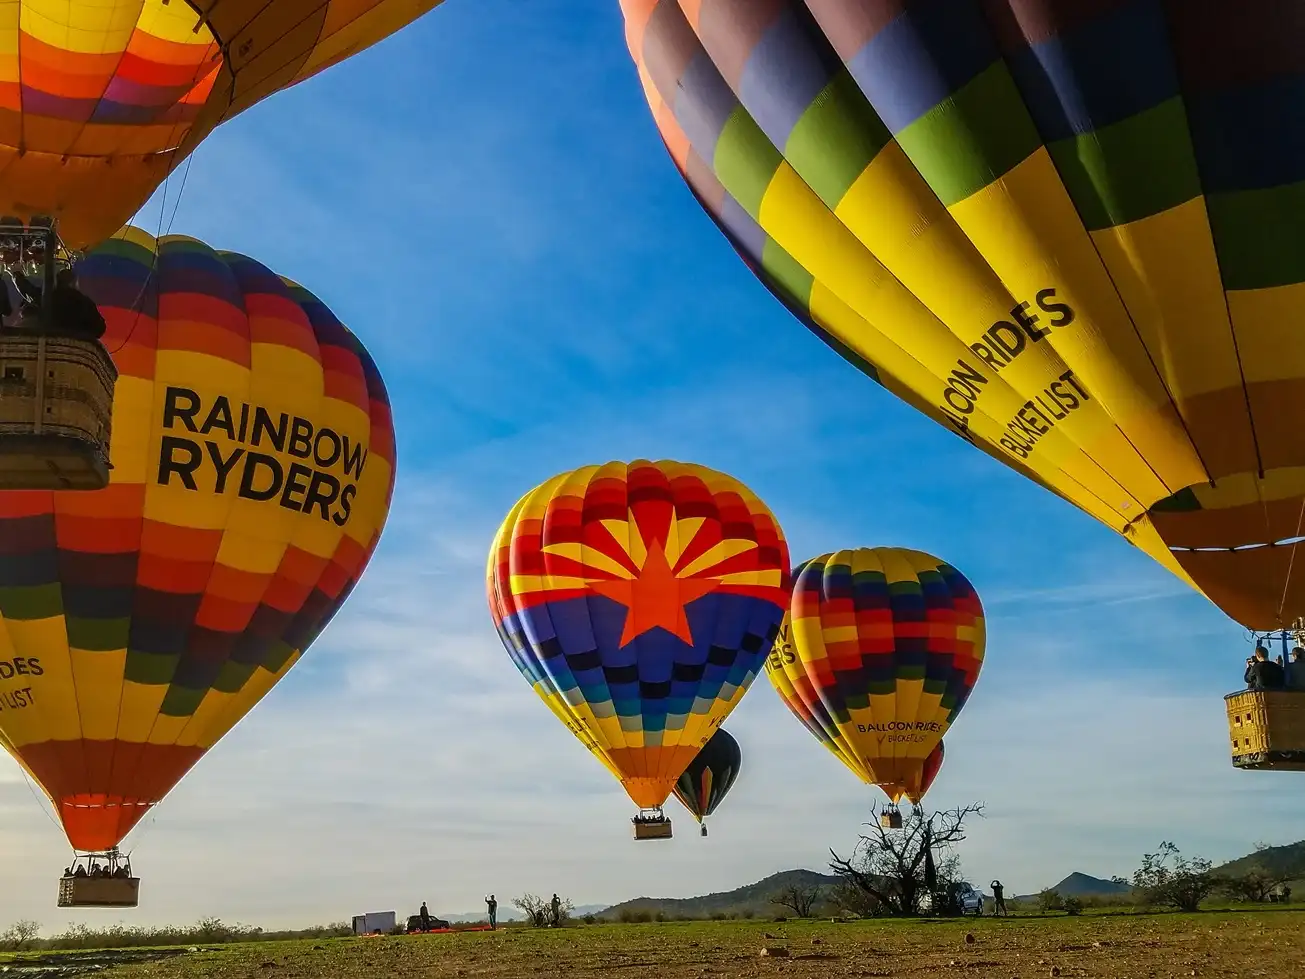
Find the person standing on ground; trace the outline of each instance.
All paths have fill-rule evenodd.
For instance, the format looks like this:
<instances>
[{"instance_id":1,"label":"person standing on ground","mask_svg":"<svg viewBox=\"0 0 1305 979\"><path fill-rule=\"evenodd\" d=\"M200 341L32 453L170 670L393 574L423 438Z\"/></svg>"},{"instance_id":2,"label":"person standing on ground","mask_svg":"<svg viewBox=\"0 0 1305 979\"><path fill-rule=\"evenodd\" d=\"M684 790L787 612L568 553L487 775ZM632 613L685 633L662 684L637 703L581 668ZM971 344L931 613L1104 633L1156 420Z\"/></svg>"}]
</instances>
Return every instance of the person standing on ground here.
<instances>
[{"instance_id":1,"label":"person standing on ground","mask_svg":"<svg viewBox=\"0 0 1305 979\"><path fill-rule=\"evenodd\" d=\"M496 920L497 902L494 893L484 900L487 906L488 918L489 923L492 930L496 929Z\"/></svg>"},{"instance_id":2,"label":"person standing on ground","mask_svg":"<svg viewBox=\"0 0 1305 979\"><path fill-rule=\"evenodd\" d=\"M1004 899L1004 887L999 880L993 880L990 885L993 891L994 905L994 914L1008 915L1008 911Z\"/></svg>"},{"instance_id":3,"label":"person standing on ground","mask_svg":"<svg viewBox=\"0 0 1305 979\"><path fill-rule=\"evenodd\" d=\"M427 905L424 900L420 907L419 914L422 931L429 931L430 927L431 921Z\"/></svg>"},{"instance_id":4,"label":"person standing on ground","mask_svg":"<svg viewBox=\"0 0 1305 979\"><path fill-rule=\"evenodd\" d=\"M553 927L560 927L561 923L560 912L561 903L558 894L554 893L551 900L552 923Z\"/></svg>"}]
</instances>

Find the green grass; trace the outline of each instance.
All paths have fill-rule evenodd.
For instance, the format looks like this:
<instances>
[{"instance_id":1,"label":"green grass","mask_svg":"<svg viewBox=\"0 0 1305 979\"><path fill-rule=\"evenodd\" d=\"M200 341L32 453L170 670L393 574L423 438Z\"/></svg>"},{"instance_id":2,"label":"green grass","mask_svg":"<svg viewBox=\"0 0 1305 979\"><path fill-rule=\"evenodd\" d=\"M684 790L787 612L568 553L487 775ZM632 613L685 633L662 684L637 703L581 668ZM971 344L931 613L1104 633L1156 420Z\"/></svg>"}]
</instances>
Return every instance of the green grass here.
<instances>
[{"instance_id":1,"label":"green grass","mask_svg":"<svg viewBox=\"0 0 1305 979\"><path fill-rule=\"evenodd\" d=\"M1096 914L1073 918L1024 916L1007 919L892 921L688 922L639 925L600 925L551 930L509 927L495 933L230 944L159 960L130 962L96 974L113 979L385 979L473 979L605 977L751 979L767 975L923 979L962 970L957 976L1030 979L1057 971L1061 979L1217 976L1232 979L1300 975L1305 968L1305 943L1300 937L1305 915L1300 909L1183 914ZM45 963L77 967L76 957L42 953ZM5 979L26 979L27 970L12 960ZM115 954L141 956L142 949L118 953L77 953L96 956L96 965ZM785 948L790 954L782 959L761 956L762 948Z\"/></svg>"}]
</instances>

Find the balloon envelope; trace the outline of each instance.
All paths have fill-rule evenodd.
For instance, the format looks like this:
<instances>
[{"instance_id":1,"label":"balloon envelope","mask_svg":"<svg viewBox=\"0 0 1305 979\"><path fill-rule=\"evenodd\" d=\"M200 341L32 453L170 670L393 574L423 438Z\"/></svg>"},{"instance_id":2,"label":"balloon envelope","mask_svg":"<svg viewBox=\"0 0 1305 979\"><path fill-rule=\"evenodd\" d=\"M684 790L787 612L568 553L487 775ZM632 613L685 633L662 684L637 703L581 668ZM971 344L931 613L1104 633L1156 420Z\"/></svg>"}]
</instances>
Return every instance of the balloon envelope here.
<instances>
[{"instance_id":1,"label":"balloon envelope","mask_svg":"<svg viewBox=\"0 0 1305 979\"><path fill-rule=\"evenodd\" d=\"M734 738L722 728L716 731L677 780L674 794L699 823L707 816L713 813L737 779L741 761L740 747Z\"/></svg>"},{"instance_id":2,"label":"balloon envelope","mask_svg":"<svg viewBox=\"0 0 1305 979\"><path fill-rule=\"evenodd\" d=\"M795 569L790 613L783 629L788 645L778 641L767 664L767 674L786 706L863 781L881 786L891 799L926 791L923 781L926 762L966 702L978 677L986 648L982 606L972 586L955 568L923 552L899 548L863 548L821 555Z\"/></svg>"},{"instance_id":3,"label":"balloon envelope","mask_svg":"<svg viewBox=\"0 0 1305 979\"><path fill-rule=\"evenodd\" d=\"M1300 97L1305 26L1296 3L1227 4L1213 0L1137 3L1021 0L867 3L860 0L622 0L630 48L665 143L696 196L757 275L813 332L874 380L965 439L1114 528L1251 629L1274 629L1305 615L1305 578L1293 558L1305 528L1305 433L1294 408L1305 393L1305 349L1291 327L1305 316L1305 100Z\"/></svg>"},{"instance_id":4,"label":"balloon envelope","mask_svg":"<svg viewBox=\"0 0 1305 979\"><path fill-rule=\"evenodd\" d=\"M393 432L385 386L363 345L314 296L250 259L180 236L158 239L130 227L91 253L78 267L80 285L99 305L108 325L105 341L120 371L113 406L110 487L94 492L7 492L0 495L0 742L35 778L52 800L74 848L101 851L115 844L288 671L344 602L375 547L387 514L394 473Z\"/></svg>"},{"instance_id":5,"label":"balloon envelope","mask_svg":"<svg viewBox=\"0 0 1305 979\"><path fill-rule=\"evenodd\" d=\"M514 664L550 708L623 784L632 800L643 809L662 806L682 773L746 692L769 652L786 607L789 592L788 549L780 527L764 503L733 477L694 464L640 461L583 467L545 481L515 504L496 535L487 563L487 592L494 623Z\"/></svg>"},{"instance_id":6,"label":"balloon envelope","mask_svg":"<svg viewBox=\"0 0 1305 979\"><path fill-rule=\"evenodd\" d=\"M266 97L378 42L436 5L440 0L228 0L192 5L181 0L130 0L109 4L88 0L15 0L0 30L0 215L59 217L63 240L79 247L102 240L132 216L164 178L216 125Z\"/></svg>"},{"instance_id":7,"label":"balloon envelope","mask_svg":"<svg viewBox=\"0 0 1305 979\"><path fill-rule=\"evenodd\" d=\"M944 759L944 743L941 739L938 744L923 762L917 770L910 773L899 791L889 793L894 803L899 803L904 796L914 805L918 806L938 775Z\"/></svg>"}]
</instances>

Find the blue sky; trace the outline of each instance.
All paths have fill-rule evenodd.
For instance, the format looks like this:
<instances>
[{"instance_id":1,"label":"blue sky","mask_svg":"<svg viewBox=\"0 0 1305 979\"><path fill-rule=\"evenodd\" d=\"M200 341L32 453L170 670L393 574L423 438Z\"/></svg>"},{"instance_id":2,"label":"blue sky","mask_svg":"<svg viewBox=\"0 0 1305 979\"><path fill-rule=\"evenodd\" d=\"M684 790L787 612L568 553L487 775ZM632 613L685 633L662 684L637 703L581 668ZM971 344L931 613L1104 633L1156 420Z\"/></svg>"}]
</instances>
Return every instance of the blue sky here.
<instances>
[{"instance_id":1,"label":"blue sky","mask_svg":"<svg viewBox=\"0 0 1305 979\"><path fill-rule=\"evenodd\" d=\"M795 559L843 546L894 544L926 549L958 566L976 585L989 613L989 655L975 693L948 738L947 761L928 802L937 808L982 798L989 806L961 853L971 880L1001 877L1016 894L1051 884L1069 872L1126 873L1163 838L1218 860L1299 836L1298 785L1287 775L1238 773L1228 764L1221 695L1239 684L1245 636L1213 607L1112 533L896 401L808 334L755 280L690 196L662 147L640 93L615 0L449 0L420 23L344 64L249 111L213 135L137 221L249 254L314 291L368 344L387 380L396 412L400 474L389 527L371 567L346 607L288 678L199 764L129 841L145 884L135 922L188 921L207 915L273 926L336 920L370 909L476 911L484 893L562 892L581 904L722 891L798 865L822 870L830 848L849 850L874 795L814 742L761 679L726 725L743 744L744 772L704 842L676 809L677 839L638 847L629 840L629 799L533 694L500 647L483 600L484 553L503 513L529 487L564 468L616 458L679 458L726 470L754 488L783 522ZM68 850L14 765L0 760L0 923L26 916L58 928L71 919L54 908L55 879Z\"/></svg>"}]
</instances>

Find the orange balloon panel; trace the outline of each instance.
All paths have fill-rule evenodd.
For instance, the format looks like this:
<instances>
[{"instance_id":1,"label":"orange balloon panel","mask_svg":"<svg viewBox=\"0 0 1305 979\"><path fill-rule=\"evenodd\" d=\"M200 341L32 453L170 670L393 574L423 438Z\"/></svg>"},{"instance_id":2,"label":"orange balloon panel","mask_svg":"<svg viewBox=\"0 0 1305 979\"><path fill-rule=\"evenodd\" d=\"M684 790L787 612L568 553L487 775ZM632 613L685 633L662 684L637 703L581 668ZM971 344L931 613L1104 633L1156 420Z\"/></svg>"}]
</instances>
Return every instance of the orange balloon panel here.
<instances>
[{"instance_id":1,"label":"orange balloon panel","mask_svg":"<svg viewBox=\"0 0 1305 979\"><path fill-rule=\"evenodd\" d=\"M340 608L367 563L383 528L393 484L395 447L387 393L374 364L358 340L313 296L252 260L177 235L156 240L130 227L91 253L79 267L81 286L97 301L109 327L105 339L120 371L114 402L110 486L98 492L12 492L0 494L0 743L35 777L53 802L74 848L93 851L112 847L284 675Z\"/></svg>"},{"instance_id":2,"label":"orange balloon panel","mask_svg":"<svg viewBox=\"0 0 1305 979\"><path fill-rule=\"evenodd\" d=\"M177 0L18 0L0 7L0 212L26 218L38 215L58 217L64 240L77 247L102 240L129 218L173 168L217 125L267 96L376 43L437 5L441 0L228 0L191 4Z\"/></svg>"}]
</instances>

